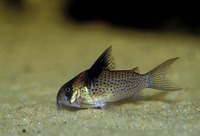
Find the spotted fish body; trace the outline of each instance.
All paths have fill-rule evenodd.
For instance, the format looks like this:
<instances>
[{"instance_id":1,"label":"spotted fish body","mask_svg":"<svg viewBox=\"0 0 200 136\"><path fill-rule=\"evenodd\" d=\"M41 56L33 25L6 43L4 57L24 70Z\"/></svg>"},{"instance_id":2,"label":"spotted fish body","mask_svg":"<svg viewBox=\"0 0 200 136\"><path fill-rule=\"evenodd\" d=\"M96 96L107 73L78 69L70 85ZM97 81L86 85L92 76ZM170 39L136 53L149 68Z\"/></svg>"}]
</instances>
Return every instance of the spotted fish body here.
<instances>
[{"instance_id":1,"label":"spotted fish body","mask_svg":"<svg viewBox=\"0 0 200 136\"><path fill-rule=\"evenodd\" d=\"M148 75L141 75L135 72L135 69L131 70L123 71L112 71L106 70L101 73L103 74L100 74L99 78L94 80L94 82L90 88L91 93L90 94L91 97L95 98L95 101L100 103L101 102L113 102L132 96L140 90L149 86L149 79Z\"/></svg>"},{"instance_id":2,"label":"spotted fish body","mask_svg":"<svg viewBox=\"0 0 200 136\"><path fill-rule=\"evenodd\" d=\"M180 90L181 88L177 87L174 83L165 78L167 71L166 71L172 63L176 61L179 58L173 58L166 61L144 75L139 73L139 68L137 67L131 70L111 70L114 66L113 59L110 53L112 48L110 46L96 61L91 68L81 73L71 80L63 85L60 89L57 95L57 102L60 108L62 104L69 106L81 108L99 107L103 107L108 103L118 101L134 95L139 91L144 88L152 88L161 90L170 91Z\"/></svg>"}]
</instances>

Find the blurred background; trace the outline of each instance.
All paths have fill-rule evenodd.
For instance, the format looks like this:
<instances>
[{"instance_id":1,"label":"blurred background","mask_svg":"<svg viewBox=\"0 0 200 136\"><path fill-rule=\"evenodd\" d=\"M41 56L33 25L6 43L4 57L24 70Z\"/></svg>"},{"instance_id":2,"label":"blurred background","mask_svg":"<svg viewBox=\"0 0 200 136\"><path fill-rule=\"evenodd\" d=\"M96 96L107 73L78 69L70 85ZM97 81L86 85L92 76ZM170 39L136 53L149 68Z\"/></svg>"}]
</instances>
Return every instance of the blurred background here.
<instances>
[{"instance_id":1,"label":"blurred background","mask_svg":"<svg viewBox=\"0 0 200 136\"><path fill-rule=\"evenodd\" d=\"M190 87L195 85L198 80L196 73L187 73L191 65L198 69L199 65L195 62L199 59L199 40L200 24L198 15L199 10L194 4L186 3L160 2L156 3L140 1L128 2L121 2L101 0L92 1L92 0L35 0L1 0L0 5L0 52L1 66L0 68L3 72L1 76L1 91L4 92L4 96L13 97L12 93L7 93L9 91L14 92L18 91L23 93L26 91L25 96L21 97L19 92L19 98L11 99L1 99L2 102L12 102L14 105L20 97L22 102L29 98L34 100L38 98L38 92L51 97L54 104L57 91L61 85L82 71L89 68L102 52L111 45L113 45L113 55L116 59L117 63L117 69L130 69L137 66L141 67L141 73L145 73L160 63L170 58L180 56L182 61L180 67L186 74L184 76L194 79L193 83ZM187 82L183 76L182 72L173 74L172 79L183 84ZM189 85L184 88L189 89ZM182 69L183 65L185 69ZM194 91L194 94L198 92Z\"/></svg>"},{"instance_id":2,"label":"blurred background","mask_svg":"<svg viewBox=\"0 0 200 136\"><path fill-rule=\"evenodd\" d=\"M140 1L88 0L0 0L0 69L1 73L0 84L0 135L20 135L23 133L32 134L53 135L80 134L80 130L86 135L90 134L95 136L100 127L105 135L111 135L115 132L120 135L138 133L138 135L146 135L146 132L151 135L179 135L199 135L199 111L200 93L199 89L200 73L200 34L199 5L191 2L182 2L178 3L167 1L153 2ZM166 60L175 57L181 57L178 61L174 63L168 75L170 79L183 89L179 91L167 93L162 91L149 89L144 89L142 101L136 102L131 98L119 103L112 114L104 114L100 109L76 110L58 110L56 104L56 96L59 89L63 84L81 72L89 68L104 50L110 46L112 44L113 55L116 61L117 69L131 69L138 66L141 73L145 73Z\"/></svg>"},{"instance_id":3,"label":"blurred background","mask_svg":"<svg viewBox=\"0 0 200 136\"><path fill-rule=\"evenodd\" d=\"M195 3L189 2L176 3L171 1L165 2L156 2L136 1L132 2L128 1L120 1L108 0L110 1L102 0L83 0L85 1L77 0L60 0L56 1L50 0L49 1L43 0L1 0L1 16L4 16L4 19L12 18L24 23L28 21L32 22L40 17L45 20L52 19L48 21L54 21L58 23L60 21L64 22L79 23L79 25L87 23L104 23L112 25L116 27L125 27L132 30L138 29L145 30L151 30L156 31L161 30L182 32L199 33L200 23L199 16L198 18L199 9Z\"/></svg>"}]
</instances>

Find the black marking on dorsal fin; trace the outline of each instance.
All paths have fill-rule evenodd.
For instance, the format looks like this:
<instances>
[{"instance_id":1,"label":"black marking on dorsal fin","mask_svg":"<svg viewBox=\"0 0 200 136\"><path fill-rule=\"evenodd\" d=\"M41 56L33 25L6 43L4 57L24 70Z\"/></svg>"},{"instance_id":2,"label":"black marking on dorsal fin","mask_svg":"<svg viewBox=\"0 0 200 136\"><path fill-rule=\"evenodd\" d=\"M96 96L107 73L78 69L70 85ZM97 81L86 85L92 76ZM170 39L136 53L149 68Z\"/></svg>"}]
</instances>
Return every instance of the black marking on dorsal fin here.
<instances>
[{"instance_id":1,"label":"black marking on dorsal fin","mask_svg":"<svg viewBox=\"0 0 200 136\"><path fill-rule=\"evenodd\" d=\"M114 59L111 54L111 48L113 46L108 47L110 48L107 48L95 62L87 72L85 80L86 85L90 85L90 83L94 81L95 78L99 78L98 77L102 72L104 70L109 70L114 68L115 66Z\"/></svg>"}]
</instances>

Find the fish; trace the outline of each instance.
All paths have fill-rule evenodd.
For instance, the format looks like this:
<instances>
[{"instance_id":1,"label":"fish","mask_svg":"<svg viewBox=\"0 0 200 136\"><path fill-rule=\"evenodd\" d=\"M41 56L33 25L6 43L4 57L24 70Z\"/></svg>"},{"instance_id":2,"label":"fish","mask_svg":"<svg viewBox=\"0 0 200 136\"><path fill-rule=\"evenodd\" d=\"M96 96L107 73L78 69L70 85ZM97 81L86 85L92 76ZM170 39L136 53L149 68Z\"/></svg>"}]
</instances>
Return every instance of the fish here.
<instances>
[{"instance_id":1,"label":"fish","mask_svg":"<svg viewBox=\"0 0 200 136\"><path fill-rule=\"evenodd\" d=\"M69 81L64 84L59 90L57 94L57 103L58 107L62 107L62 105L74 107L79 108L94 108L99 107L104 108L107 104L115 102L129 97L134 96L141 90L145 88L151 88L166 91L174 91L182 89L166 78L167 71L172 63L174 63L179 57L169 59L148 72L144 74L140 74L138 67L128 70L114 70L115 66L115 62L113 57L111 54L111 46L105 50L90 68L82 72Z\"/></svg>"}]
</instances>

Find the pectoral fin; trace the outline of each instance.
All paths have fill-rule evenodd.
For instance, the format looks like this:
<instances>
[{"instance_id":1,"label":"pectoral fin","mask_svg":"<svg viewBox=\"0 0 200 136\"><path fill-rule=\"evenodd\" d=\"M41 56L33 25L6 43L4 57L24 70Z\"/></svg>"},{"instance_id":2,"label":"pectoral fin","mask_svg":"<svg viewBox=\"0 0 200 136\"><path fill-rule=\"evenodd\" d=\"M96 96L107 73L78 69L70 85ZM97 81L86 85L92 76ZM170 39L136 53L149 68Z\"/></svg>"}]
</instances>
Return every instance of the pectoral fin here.
<instances>
[{"instance_id":1,"label":"pectoral fin","mask_svg":"<svg viewBox=\"0 0 200 136\"><path fill-rule=\"evenodd\" d=\"M80 108L90 108L95 107L95 104L90 104L84 103L80 103Z\"/></svg>"}]
</instances>

